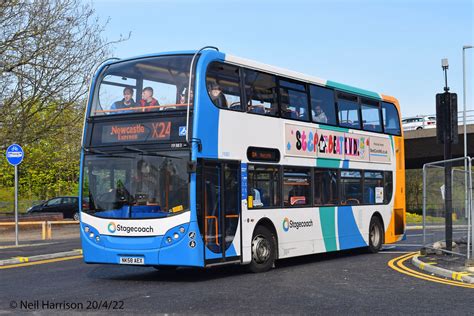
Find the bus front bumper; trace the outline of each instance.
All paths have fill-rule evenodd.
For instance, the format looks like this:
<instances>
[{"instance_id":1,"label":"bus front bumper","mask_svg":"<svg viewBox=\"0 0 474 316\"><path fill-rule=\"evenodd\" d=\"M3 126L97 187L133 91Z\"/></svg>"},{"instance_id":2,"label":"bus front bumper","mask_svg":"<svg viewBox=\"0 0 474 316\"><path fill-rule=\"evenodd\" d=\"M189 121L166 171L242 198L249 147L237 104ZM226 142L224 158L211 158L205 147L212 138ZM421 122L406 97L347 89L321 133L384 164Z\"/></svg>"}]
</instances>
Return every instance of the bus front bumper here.
<instances>
[{"instance_id":1,"label":"bus front bumper","mask_svg":"<svg viewBox=\"0 0 474 316\"><path fill-rule=\"evenodd\" d=\"M95 229L89 225L81 224L81 236L84 262L89 263L118 264L126 264L152 266L158 266L162 265L204 267L203 248L203 243L200 237L198 226L196 222L193 222L171 228L165 235L158 236L136 237L124 237L103 235L99 235ZM87 225L88 231L84 230Z\"/></svg>"}]
</instances>

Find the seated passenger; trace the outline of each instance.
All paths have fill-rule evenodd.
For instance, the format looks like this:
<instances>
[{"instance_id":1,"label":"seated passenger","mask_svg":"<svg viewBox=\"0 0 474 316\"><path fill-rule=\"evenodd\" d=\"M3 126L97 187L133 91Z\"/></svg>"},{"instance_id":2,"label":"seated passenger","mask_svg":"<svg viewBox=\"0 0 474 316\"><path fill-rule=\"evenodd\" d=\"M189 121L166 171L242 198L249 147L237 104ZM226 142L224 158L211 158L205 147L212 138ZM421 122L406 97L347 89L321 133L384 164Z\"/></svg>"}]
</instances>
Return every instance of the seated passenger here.
<instances>
[{"instance_id":1,"label":"seated passenger","mask_svg":"<svg viewBox=\"0 0 474 316\"><path fill-rule=\"evenodd\" d=\"M216 83L211 83L208 88L209 90L209 94L211 97L212 102L217 106L221 108L227 108L227 102L225 97L220 86Z\"/></svg>"},{"instance_id":2,"label":"seated passenger","mask_svg":"<svg viewBox=\"0 0 474 316\"><path fill-rule=\"evenodd\" d=\"M257 189L253 189L254 196L253 203L253 207L261 207L265 205L262 203L260 191Z\"/></svg>"},{"instance_id":3,"label":"seated passenger","mask_svg":"<svg viewBox=\"0 0 474 316\"><path fill-rule=\"evenodd\" d=\"M327 123L328 121L328 119L325 113L318 104L315 108L315 112L312 112L313 120L314 122L323 123Z\"/></svg>"},{"instance_id":4,"label":"seated passenger","mask_svg":"<svg viewBox=\"0 0 474 316\"><path fill-rule=\"evenodd\" d=\"M123 91L123 96L124 96L122 100L114 102L110 108L112 110L124 109L129 108L135 107L136 105L135 101L133 99L133 89L130 87L125 87ZM131 111L115 111L111 113L126 113Z\"/></svg>"},{"instance_id":5,"label":"seated passenger","mask_svg":"<svg viewBox=\"0 0 474 316\"><path fill-rule=\"evenodd\" d=\"M154 98L153 97L153 92L154 94L153 88L149 87L145 87L142 92L142 98L140 101L140 106L143 107L159 106L159 102ZM144 111L146 111L145 108Z\"/></svg>"}]
</instances>

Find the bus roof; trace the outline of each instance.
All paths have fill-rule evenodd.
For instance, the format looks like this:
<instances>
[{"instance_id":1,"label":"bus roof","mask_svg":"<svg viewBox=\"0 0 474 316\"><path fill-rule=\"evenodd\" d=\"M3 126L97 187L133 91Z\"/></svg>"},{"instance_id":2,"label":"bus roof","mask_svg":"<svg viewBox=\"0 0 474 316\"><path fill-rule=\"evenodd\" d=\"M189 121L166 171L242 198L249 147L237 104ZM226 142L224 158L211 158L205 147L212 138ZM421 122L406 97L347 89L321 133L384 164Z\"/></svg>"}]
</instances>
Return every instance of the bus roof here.
<instances>
[{"instance_id":1,"label":"bus roof","mask_svg":"<svg viewBox=\"0 0 474 316\"><path fill-rule=\"evenodd\" d=\"M345 84L308 75L283 68L278 67L259 62L252 60L231 55L220 52L224 57L227 62L263 71L297 80L337 89L343 91L385 101L398 103L395 97L359 88ZM105 65L142 58L163 56L166 55L176 55L193 54L197 52L197 50L187 50L185 51L174 51L150 54L142 55L124 59L109 61L104 64ZM202 53L218 53L215 51L211 51L207 50Z\"/></svg>"},{"instance_id":2,"label":"bus roof","mask_svg":"<svg viewBox=\"0 0 474 316\"><path fill-rule=\"evenodd\" d=\"M383 99L381 95L375 92L332 81L323 79L316 77L293 71L286 69L273 66L247 59L231 55L226 55L225 60L231 63L248 66L248 67L280 75L293 79L303 81L333 88L340 90L381 100Z\"/></svg>"}]
</instances>

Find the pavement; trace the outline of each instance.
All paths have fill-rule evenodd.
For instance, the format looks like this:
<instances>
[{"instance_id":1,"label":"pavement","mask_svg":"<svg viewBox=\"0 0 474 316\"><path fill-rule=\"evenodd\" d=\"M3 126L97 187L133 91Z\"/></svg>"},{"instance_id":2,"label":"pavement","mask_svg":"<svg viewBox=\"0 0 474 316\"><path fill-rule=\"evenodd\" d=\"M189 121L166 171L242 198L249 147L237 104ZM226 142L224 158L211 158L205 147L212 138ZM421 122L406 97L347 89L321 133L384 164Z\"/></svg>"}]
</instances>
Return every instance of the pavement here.
<instances>
[{"instance_id":1,"label":"pavement","mask_svg":"<svg viewBox=\"0 0 474 316\"><path fill-rule=\"evenodd\" d=\"M420 254L413 257L412 260L412 264L419 269L425 272L456 281L461 281L465 283L474 284L474 262L472 259L468 261L466 256L449 254L438 249L440 243L435 243L429 247L421 249ZM460 254L467 254L467 244L466 242L467 238L459 238L456 242L453 252Z\"/></svg>"},{"instance_id":2,"label":"pavement","mask_svg":"<svg viewBox=\"0 0 474 316\"><path fill-rule=\"evenodd\" d=\"M2 267L31 262L82 255L81 243L79 238L73 238L69 239L32 241L20 242L18 246L11 242L6 242L4 241L0 242L0 268Z\"/></svg>"}]
</instances>

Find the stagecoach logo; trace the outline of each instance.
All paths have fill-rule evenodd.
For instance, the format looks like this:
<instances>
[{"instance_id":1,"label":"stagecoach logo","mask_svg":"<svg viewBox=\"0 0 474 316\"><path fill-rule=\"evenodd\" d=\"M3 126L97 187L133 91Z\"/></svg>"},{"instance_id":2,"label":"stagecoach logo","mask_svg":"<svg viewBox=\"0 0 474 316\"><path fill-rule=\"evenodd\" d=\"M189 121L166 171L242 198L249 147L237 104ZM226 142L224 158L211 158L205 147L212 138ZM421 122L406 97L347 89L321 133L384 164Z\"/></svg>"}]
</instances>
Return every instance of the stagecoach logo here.
<instances>
[{"instance_id":1,"label":"stagecoach logo","mask_svg":"<svg viewBox=\"0 0 474 316\"><path fill-rule=\"evenodd\" d=\"M285 217L283 221L283 229L286 233L289 229L289 222L288 218Z\"/></svg>"},{"instance_id":2,"label":"stagecoach logo","mask_svg":"<svg viewBox=\"0 0 474 316\"><path fill-rule=\"evenodd\" d=\"M108 226L108 229L110 233L114 233L116 230L116 226L114 222L110 222Z\"/></svg>"},{"instance_id":3,"label":"stagecoach logo","mask_svg":"<svg viewBox=\"0 0 474 316\"><path fill-rule=\"evenodd\" d=\"M311 219L307 221L297 221L289 220L289 219L285 217L282 224L283 228L283 229L286 233L290 228L298 229L297 230L300 228L312 227L313 225L313 223Z\"/></svg>"},{"instance_id":4,"label":"stagecoach logo","mask_svg":"<svg viewBox=\"0 0 474 316\"><path fill-rule=\"evenodd\" d=\"M138 226L127 226L119 224L115 224L114 222L110 222L107 227L109 232L112 233L119 232L123 232L127 234L140 233L153 233L154 231L153 227L151 226L146 227Z\"/></svg>"}]
</instances>

